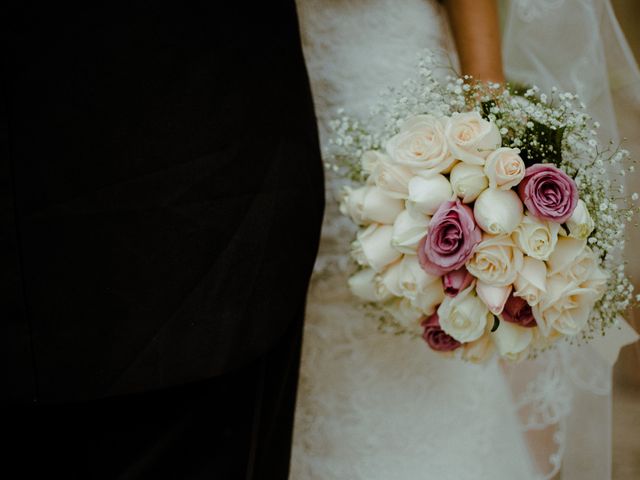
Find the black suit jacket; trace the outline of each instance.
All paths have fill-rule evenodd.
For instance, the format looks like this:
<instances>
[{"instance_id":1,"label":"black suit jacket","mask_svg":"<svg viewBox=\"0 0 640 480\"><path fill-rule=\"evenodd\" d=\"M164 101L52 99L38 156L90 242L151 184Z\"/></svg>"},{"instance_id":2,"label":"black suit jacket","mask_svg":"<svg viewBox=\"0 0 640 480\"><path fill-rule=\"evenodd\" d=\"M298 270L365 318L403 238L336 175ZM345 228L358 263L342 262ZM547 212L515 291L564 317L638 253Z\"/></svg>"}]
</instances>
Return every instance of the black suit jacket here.
<instances>
[{"instance_id":1,"label":"black suit jacket","mask_svg":"<svg viewBox=\"0 0 640 480\"><path fill-rule=\"evenodd\" d=\"M261 355L293 321L300 318L308 279L316 252L323 206L322 172L314 115L300 44L294 1L246 2L157 2L136 0L125 3L12 2L7 12L2 75L2 155L0 164L1 306L8 401L47 401L79 400L162 387L217 375Z\"/></svg>"}]
</instances>

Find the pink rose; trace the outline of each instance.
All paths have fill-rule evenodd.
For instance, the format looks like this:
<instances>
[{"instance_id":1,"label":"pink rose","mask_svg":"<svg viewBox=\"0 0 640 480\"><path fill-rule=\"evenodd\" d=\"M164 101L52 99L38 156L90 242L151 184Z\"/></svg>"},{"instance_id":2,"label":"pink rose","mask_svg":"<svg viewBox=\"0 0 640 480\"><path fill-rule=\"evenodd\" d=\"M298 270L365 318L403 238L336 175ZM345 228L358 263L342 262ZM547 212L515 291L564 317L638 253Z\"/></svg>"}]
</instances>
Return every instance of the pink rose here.
<instances>
[{"instance_id":1,"label":"pink rose","mask_svg":"<svg viewBox=\"0 0 640 480\"><path fill-rule=\"evenodd\" d=\"M464 266L456 270L446 273L443 278L444 291L446 295L454 297L461 291L465 289L470 285L474 278L467 270Z\"/></svg>"},{"instance_id":2,"label":"pink rose","mask_svg":"<svg viewBox=\"0 0 640 480\"><path fill-rule=\"evenodd\" d=\"M463 345L462 344L446 333L440 328L439 318L437 313L433 313L433 314L425 318L421 324L424 328L423 338L432 350L444 352L453 351Z\"/></svg>"},{"instance_id":3,"label":"pink rose","mask_svg":"<svg viewBox=\"0 0 640 480\"><path fill-rule=\"evenodd\" d=\"M459 200L442 202L430 221L428 233L420 242L418 248L418 253L421 266L428 273L435 275L441 275L461 268L471 256L475 247L480 243L482 236L481 232L474 219L472 210Z\"/></svg>"},{"instance_id":4,"label":"pink rose","mask_svg":"<svg viewBox=\"0 0 640 480\"><path fill-rule=\"evenodd\" d=\"M541 219L561 223L566 222L571 216L578 203L578 191L574 180L561 170L553 165L549 164L534 164L526 169L524 178L518 187L519 196L529 211L535 216Z\"/></svg>"},{"instance_id":5,"label":"pink rose","mask_svg":"<svg viewBox=\"0 0 640 480\"><path fill-rule=\"evenodd\" d=\"M537 323L533 315L531 306L522 298L511 295L507 300L502 313L502 317L505 321L517 324L523 327L535 327Z\"/></svg>"}]
</instances>

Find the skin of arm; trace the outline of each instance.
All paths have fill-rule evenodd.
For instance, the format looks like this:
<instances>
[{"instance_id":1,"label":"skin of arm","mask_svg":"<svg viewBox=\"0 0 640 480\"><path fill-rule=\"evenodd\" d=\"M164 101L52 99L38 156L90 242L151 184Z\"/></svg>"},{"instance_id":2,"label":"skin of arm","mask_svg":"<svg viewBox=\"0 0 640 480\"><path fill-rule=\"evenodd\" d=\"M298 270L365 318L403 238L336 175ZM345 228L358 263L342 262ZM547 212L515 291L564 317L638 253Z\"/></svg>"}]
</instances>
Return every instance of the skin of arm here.
<instances>
[{"instance_id":1,"label":"skin of arm","mask_svg":"<svg viewBox=\"0 0 640 480\"><path fill-rule=\"evenodd\" d=\"M497 4L496 0L444 0L444 4L447 11L460 61L461 74L473 76L475 80L504 83L504 76L501 52L500 29Z\"/></svg>"}]
</instances>

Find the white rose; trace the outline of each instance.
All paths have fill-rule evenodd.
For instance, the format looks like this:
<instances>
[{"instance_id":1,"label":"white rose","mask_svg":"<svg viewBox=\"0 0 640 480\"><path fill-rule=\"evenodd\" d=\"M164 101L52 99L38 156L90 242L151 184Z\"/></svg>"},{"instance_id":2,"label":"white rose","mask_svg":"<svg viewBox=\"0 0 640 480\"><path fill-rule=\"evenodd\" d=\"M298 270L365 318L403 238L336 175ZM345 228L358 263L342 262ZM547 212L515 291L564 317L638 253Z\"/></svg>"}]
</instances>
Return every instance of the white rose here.
<instances>
[{"instance_id":1,"label":"white rose","mask_svg":"<svg viewBox=\"0 0 640 480\"><path fill-rule=\"evenodd\" d=\"M518 226L513 233L513 238L520 249L526 254L538 260L547 260L556 247L558 236L560 229L560 224L539 219L530 214L526 214Z\"/></svg>"},{"instance_id":2,"label":"white rose","mask_svg":"<svg viewBox=\"0 0 640 480\"><path fill-rule=\"evenodd\" d=\"M469 203L473 201L488 187L489 183L481 166L460 162L454 166L450 174L450 180L454 193L461 198L464 203Z\"/></svg>"},{"instance_id":3,"label":"white rose","mask_svg":"<svg viewBox=\"0 0 640 480\"><path fill-rule=\"evenodd\" d=\"M493 122L483 119L478 112L472 112L462 113L452 116L446 128L445 132L449 147L454 157L457 159L470 164L483 165L487 156L501 145L501 136L497 127Z\"/></svg>"},{"instance_id":4,"label":"white rose","mask_svg":"<svg viewBox=\"0 0 640 480\"><path fill-rule=\"evenodd\" d=\"M440 174L436 174L426 178L420 177L416 177L412 178L408 185L409 191L409 196L407 202L407 208L413 212L417 212L428 215L433 215L441 204L454 198L452 187L447 178Z\"/></svg>"},{"instance_id":5,"label":"white rose","mask_svg":"<svg viewBox=\"0 0 640 480\"><path fill-rule=\"evenodd\" d=\"M527 349L531 343L533 338L533 329L524 327L505 321L501 321L499 327L490 335L500 355L510 360L516 361L525 357L527 353Z\"/></svg>"},{"instance_id":6,"label":"white rose","mask_svg":"<svg viewBox=\"0 0 640 480\"><path fill-rule=\"evenodd\" d=\"M485 282L478 281L476 284L476 291L479 297L485 304L491 313L498 315L502 313L505 304L512 290L512 285L504 286L494 286L483 283Z\"/></svg>"},{"instance_id":7,"label":"white rose","mask_svg":"<svg viewBox=\"0 0 640 480\"><path fill-rule=\"evenodd\" d=\"M489 311L486 306L475 293L475 287L473 284L453 298L446 296L438 309L438 314L441 327L445 332L460 342L470 342L478 339L484 334L487 323L493 322L493 316Z\"/></svg>"},{"instance_id":8,"label":"white rose","mask_svg":"<svg viewBox=\"0 0 640 480\"><path fill-rule=\"evenodd\" d=\"M473 363L484 363L494 354L495 347L490 335L487 332L477 340L463 345L461 358Z\"/></svg>"},{"instance_id":9,"label":"white rose","mask_svg":"<svg viewBox=\"0 0 640 480\"><path fill-rule=\"evenodd\" d=\"M437 307L441 304L445 297L442 281L439 277L433 282L426 285L423 289L418 291L415 297L415 299L411 300L413 305L420 310L426 315L430 315L434 313Z\"/></svg>"},{"instance_id":10,"label":"white rose","mask_svg":"<svg viewBox=\"0 0 640 480\"><path fill-rule=\"evenodd\" d=\"M450 153L444 133L447 119L439 119L429 115L418 115L407 119L402 126L399 133L388 141L386 147L388 153L395 163L408 167L417 173L424 175L435 173L447 172L455 161Z\"/></svg>"},{"instance_id":11,"label":"white rose","mask_svg":"<svg viewBox=\"0 0 640 480\"><path fill-rule=\"evenodd\" d=\"M554 250L547 261L549 270L548 275L562 274L571 280L581 283L590 275L593 269L597 267L598 263L597 255L587 246L586 241L568 237L560 237Z\"/></svg>"},{"instance_id":12,"label":"white rose","mask_svg":"<svg viewBox=\"0 0 640 480\"><path fill-rule=\"evenodd\" d=\"M391 294L388 290L379 288L379 278L377 273L371 268L366 268L356 273L349 278L348 283L351 290L354 295L366 301L373 302L378 302L385 301L391 298Z\"/></svg>"},{"instance_id":13,"label":"white rose","mask_svg":"<svg viewBox=\"0 0 640 480\"><path fill-rule=\"evenodd\" d=\"M586 239L595 228L595 224L588 210L584 201L580 199L571 217L566 221L570 236L579 239Z\"/></svg>"},{"instance_id":14,"label":"white rose","mask_svg":"<svg viewBox=\"0 0 640 480\"><path fill-rule=\"evenodd\" d=\"M394 262L400 258L401 254L391 246L391 239L393 232L393 227L373 224L367 228L358 232L357 238L352 245L352 255L359 264L372 267L376 272L380 272L388 265Z\"/></svg>"},{"instance_id":15,"label":"white rose","mask_svg":"<svg viewBox=\"0 0 640 480\"><path fill-rule=\"evenodd\" d=\"M424 215L418 212L411 212L405 210L397 216L393 226L392 246L401 252L407 254L416 254L420 240L426 235L430 217Z\"/></svg>"},{"instance_id":16,"label":"white rose","mask_svg":"<svg viewBox=\"0 0 640 480\"><path fill-rule=\"evenodd\" d=\"M514 283L515 290L513 295L523 298L531 306L536 305L541 299L546 292L546 285L547 269L544 262L530 257L525 257L521 268Z\"/></svg>"},{"instance_id":17,"label":"white rose","mask_svg":"<svg viewBox=\"0 0 640 480\"><path fill-rule=\"evenodd\" d=\"M441 277L428 274L421 268L417 255L405 255L399 265L398 289L399 295L409 299L415 307L419 308L424 314L428 315L432 314L445 297Z\"/></svg>"},{"instance_id":18,"label":"white rose","mask_svg":"<svg viewBox=\"0 0 640 480\"><path fill-rule=\"evenodd\" d=\"M563 338L565 338L565 336L556 330L552 330L548 336L544 336L540 329L541 328L531 328L533 334L533 338L531 344L531 348L534 348L538 350L545 350L554 345L554 343Z\"/></svg>"},{"instance_id":19,"label":"white rose","mask_svg":"<svg viewBox=\"0 0 640 480\"><path fill-rule=\"evenodd\" d=\"M398 214L404 210L404 205L402 200L390 197L378 187L370 185L366 185L355 189L345 188L345 192L340 209L342 213L351 217L355 223L362 225L375 222L386 224L393 224Z\"/></svg>"},{"instance_id":20,"label":"white rose","mask_svg":"<svg viewBox=\"0 0 640 480\"><path fill-rule=\"evenodd\" d=\"M474 208L474 216L479 227L484 231L491 234L511 233L520 223L523 217L523 206L521 200L515 192L511 190L507 190L487 189L480 194L475 203Z\"/></svg>"},{"instance_id":21,"label":"white rose","mask_svg":"<svg viewBox=\"0 0 640 480\"><path fill-rule=\"evenodd\" d=\"M468 271L479 280L489 285L496 286L507 286L513 283L522 267L523 263L523 254L515 245L510 236L506 235L498 235L494 236L485 234L482 241L476 248L473 255L468 261L466 265Z\"/></svg>"},{"instance_id":22,"label":"white rose","mask_svg":"<svg viewBox=\"0 0 640 480\"><path fill-rule=\"evenodd\" d=\"M591 271L585 282L583 282L581 286L593 289L597 292L598 298L602 296L606 290L607 283L610 277L609 273L604 270L598 266L595 266Z\"/></svg>"},{"instance_id":23,"label":"white rose","mask_svg":"<svg viewBox=\"0 0 640 480\"><path fill-rule=\"evenodd\" d=\"M519 150L511 148L502 147L489 154L486 159L484 167L484 172L488 178L490 188L495 188L503 190L508 190L519 184L524 177L526 168L523 160L519 155Z\"/></svg>"},{"instance_id":24,"label":"white rose","mask_svg":"<svg viewBox=\"0 0 640 480\"><path fill-rule=\"evenodd\" d=\"M423 316L422 312L412 304L410 300L405 298L399 298L385 304L384 309L398 324L404 328L419 334L420 328L420 323Z\"/></svg>"},{"instance_id":25,"label":"white rose","mask_svg":"<svg viewBox=\"0 0 640 480\"><path fill-rule=\"evenodd\" d=\"M374 172L377 166L381 161L385 160L389 160L388 156L378 151L371 150L364 153L361 158L361 164L362 170L366 173L370 175Z\"/></svg>"},{"instance_id":26,"label":"white rose","mask_svg":"<svg viewBox=\"0 0 640 480\"><path fill-rule=\"evenodd\" d=\"M444 297L444 291L440 277L431 275L425 272L420 266L417 255L406 255L399 261L389 266L380 276L380 280L384 291L388 291L395 296L408 298L416 308L418 308L426 314L431 314Z\"/></svg>"},{"instance_id":27,"label":"white rose","mask_svg":"<svg viewBox=\"0 0 640 480\"><path fill-rule=\"evenodd\" d=\"M597 290L593 288L580 286L574 281L561 274L556 274L547 278L547 295L536 305L531 308L541 333L547 338L554 330L565 335L573 336L579 333L587 324L591 311L600 295Z\"/></svg>"},{"instance_id":28,"label":"white rose","mask_svg":"<svg viewBox=\"0 0 640 480\"><path fill-rule=\"evenodd\" d=\"M415 176L409 169L401 165L391 163L388 157L384 156L376 165L372 173L371 178L377 187L381 189L384 193L393 198L404 199L408 198L408 182Z\"/></svg>"}]
</instances>

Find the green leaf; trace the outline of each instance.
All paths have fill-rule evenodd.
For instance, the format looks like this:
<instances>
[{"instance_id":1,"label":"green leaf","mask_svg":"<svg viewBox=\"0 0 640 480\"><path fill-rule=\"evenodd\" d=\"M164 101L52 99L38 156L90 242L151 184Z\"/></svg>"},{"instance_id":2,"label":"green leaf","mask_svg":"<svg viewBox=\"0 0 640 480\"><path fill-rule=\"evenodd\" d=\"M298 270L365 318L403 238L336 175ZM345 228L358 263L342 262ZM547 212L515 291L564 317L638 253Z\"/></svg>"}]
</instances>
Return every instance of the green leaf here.
<instances>
[{"instance_id":1,"label":"green leaf","mask_svg":"<svg viewBox=\"0 0 640 480\"><path fill-rule=\"evenodd\" d=\"M492 333L496 331L498 328L500 324L500 319L499 321L498 317L494 316L494 322L493 326L491 330Z\"/></svg>"}]
</instances>

